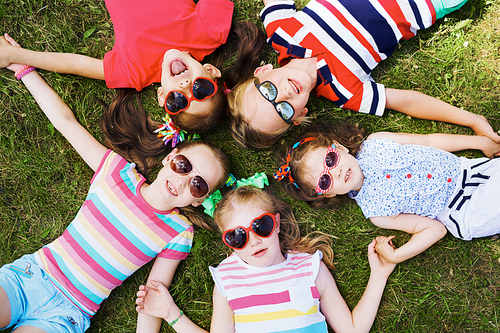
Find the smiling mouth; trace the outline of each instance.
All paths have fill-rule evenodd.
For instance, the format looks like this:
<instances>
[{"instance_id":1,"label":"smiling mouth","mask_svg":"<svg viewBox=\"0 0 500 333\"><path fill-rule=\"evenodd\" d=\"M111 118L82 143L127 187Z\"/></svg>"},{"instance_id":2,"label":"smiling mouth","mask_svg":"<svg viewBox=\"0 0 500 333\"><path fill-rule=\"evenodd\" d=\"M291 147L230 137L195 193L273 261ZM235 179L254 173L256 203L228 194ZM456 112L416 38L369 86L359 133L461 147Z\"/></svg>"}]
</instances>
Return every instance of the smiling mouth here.
<instances>
[{"instance_id":1,"label":"smiling mouth","mask_svg":"<svg viewBox=\"0 0 500 333\"><path fill-rule=\"evenodd\" d=\"M345 182L347 182L350 177L352 170L350 169L348 169L345 176Z\"/></svg>"},{"instance_id":2,"label":"smiling mouth","mask_svg":"<svg viewBox=\"0 0 500 333\"><path fill-rule=\"evenodd\" d=\"M288 80L291 85L296 93L299 94L300 94L301 87L300 84L295 81L288 79L290 80Z\"/></svg>"},{"instance_id":3,"label":"smiling mouth","mask_svg":"<svg viewBox=\"0 0 500 333\"><path fill-rule=\"evenodd\" d=\"M170 64L170 71L172 76L178 76L184 74L188 69L187 65L182 61L178 59L174 59Z\"/></svg>"},{"instance_id":4,"label":"smiling mouth","mask_svg":"<svg viewBox=\"0 0 500 333\"><path fill-rule=\"evenodd\" d=\"M176 190L168 180L167 181L167 188L172 195L177 196L178 196L178 194Z\"/></svg>"}]
</instances>

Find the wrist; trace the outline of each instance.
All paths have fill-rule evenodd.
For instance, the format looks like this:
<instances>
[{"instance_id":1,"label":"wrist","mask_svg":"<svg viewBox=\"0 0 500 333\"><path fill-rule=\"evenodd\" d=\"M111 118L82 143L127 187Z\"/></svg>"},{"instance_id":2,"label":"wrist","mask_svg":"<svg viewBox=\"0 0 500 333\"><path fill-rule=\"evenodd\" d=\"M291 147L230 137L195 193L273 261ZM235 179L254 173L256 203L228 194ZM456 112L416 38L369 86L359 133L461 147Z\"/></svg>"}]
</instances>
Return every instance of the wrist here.
<instances>
[{"instance_id":1,"label":"wrist","mask_svg":"<svg viewBox=\"0 0 500 333\"><path fill-rule=\"evenodd\" d=\"M170 326L174 326L178 321L184 315L183 311L176 307L176 308L172 310L168 316L163 318L169 325Z\"/></svg>"},{"instance_id":2,"label":"wrist","mask_svg":"<svg viewBox=\"0 0 500 333\"><path fill-rule=\"evenodd\" d=\"M32 66L27 65L23 65L15 71L15 74L14 74L17 79L20 80L26 75L35 70L36 70L36 68Z\"/></svg>"}]
</instances>

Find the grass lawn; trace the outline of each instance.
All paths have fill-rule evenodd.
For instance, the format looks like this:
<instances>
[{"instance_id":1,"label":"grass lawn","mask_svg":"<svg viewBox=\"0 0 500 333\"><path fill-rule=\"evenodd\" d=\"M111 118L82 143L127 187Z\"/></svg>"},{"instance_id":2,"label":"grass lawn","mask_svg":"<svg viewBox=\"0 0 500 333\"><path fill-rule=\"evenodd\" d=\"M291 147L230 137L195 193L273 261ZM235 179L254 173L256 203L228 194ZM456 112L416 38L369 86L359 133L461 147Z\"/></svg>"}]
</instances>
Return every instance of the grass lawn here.
<instances>
[{"instance_id":1,"label":"grass lawn","mask_svg":"<svg viewBox=\"0 0 500 333\"><path fill-rule=\"evenodd\" d=\"M0 264L9 263L25 254L34 252L60 235L71 221L85 198L92 172L66 141L50 124L24 86L15 79L12 72L2 69L0 73ZM372 332L500 332L500 241L493 237L468 242L459 240L449 234L422 254L399 265L389 279ZM417 90L486 117L497 131L500 126L500 0L471 0L460 11L447 17L409 41L403 42L393 55L375 70L373 78L388 87ZM113 28L103 0L4 0L0 5L0 32L7 32L26 48L42 51L79 53L101 59L113 46ZM332 273L351 310L361 297L368 279L367 244L378 235L391 235L395 232L379 229L365 219L355 203L351 202L335 211L313 210L287 196L277 181L271 180L271 186L277 194L293 206L304 234L315 229L335 235L334 245L337 269ZM204 328L210 326L212 283L208 265L217 265L228 253L218 234L197 229L192 254L179 267L170 290L179 307ZM362 124L367 130L424 133L472 133L470 129L443 123L414 119L397 112L388 111L380 118L339 109L327 100L312 97L308 105L312 119L335 121L349 120ZM72 109L81 123L98 138L103 138L97 124L101 110L95 99L111 100L113 92L107 89L104 82L73 76L40 71L42 75ZM145 282L151 266L151 262L134 274L103 303L88 332L134 332L136 323L135 294L138 286ZM300 129L295 128L269 150L254 151L242 148L232 140L227 126L223 125L202 137L221 144L231 159L233 174L240 178L264 171L270 176L276 169L276 156L283 153L282 145L292 139ZM258 20L258 12L263 6L260 0L235 0L235 20ZM148 111L160 121L163 111L157 106L154 86L143 92L143 101ZM409 239L408 235L396 231L396 245ZM268 49L262 60L275 63L276 56ZM482 152L466 151L463 156L480 157ZM163 325L162 332L173 332L169 325Z\"/></svg>"}]
</instances>

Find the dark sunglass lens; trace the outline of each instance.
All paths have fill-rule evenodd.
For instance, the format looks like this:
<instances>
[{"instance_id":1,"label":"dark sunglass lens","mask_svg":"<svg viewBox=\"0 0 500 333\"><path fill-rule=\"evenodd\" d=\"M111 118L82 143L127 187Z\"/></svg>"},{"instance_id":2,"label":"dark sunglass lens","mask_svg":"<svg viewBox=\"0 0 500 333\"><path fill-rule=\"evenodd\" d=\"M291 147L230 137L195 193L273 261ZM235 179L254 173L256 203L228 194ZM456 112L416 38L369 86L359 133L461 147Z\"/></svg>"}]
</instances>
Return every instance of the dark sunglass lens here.
<instances>
[{"instance_id":1,"label":"dark sunglass lens","mask_svg":"<svg viewBox=\"0 0 500 333\"><path fill-rule=\"evenodd\" d=\"M281 102L276 105L276 109L279 114L280 114L281 118L287 122L289 122L291 118L292 118L294 114L294 110L292 106L287 102Z\"/></svg>"},{"instance_id":2,"label":"dark sunglass lens","mask_svg":"<svg viewBox=\"0 0 500 333\"><path fill-rule=\"evenodd\" d=\"M200 198L204 196L208 193L209 189L209 187L205 180L200 176L196 176L192 178L190 186L190 190L192 195L197 198Z\"/></svg>"},{"instance_id":3,"label":"dark sunglass lens","mask_svg":"<svg viewBox=\"0 0 500 333\"><path fill-rule=\"evenodd\" d=\"M271 234L273 230L274 222L271 216L267 215L265 215L258 219L253 221L252 226L253 231L258 235L263 237L267 237Z\"/></svg>"},{"instance_id":4,"label":"dark sunglass lens","mask_svg":"<svg viewBox=\"0 0 500 333\"><path fill-rule=\"evenodd\" d=\"M206 79L204 79L200 78L195 81L193 85L193 94L194 98L198 100L202 100L206 98L207 96L211 96L214 92L215 88L212 82Z\"/></svg>"},{"instance_id":5,"label":"dark sunglass lens","mask_svg":"<svg viewBox=\"0 0 500 333\"><path fill-rule=\"evenodd\" d=\"M172 170L177 173L184 174L188 173L192 171L192 166L190 162L185 156L181 155L176 155L172 160L170 165Z\"/></svg>"},{"instance_id":6,"label":"dark sunglass lens","mask_svg":"<svg viewBox=\"0 0 500 333\"><path fill-rule=\"evenodd\" d=\"M167 97L166 103L167 109L168 110L173 113L176 113L183 109L187 108L188 102L187 97L178 92L170 92Z\"/></svg>"},{"instance_id":7,"label":"dark sunglass lens","mask_svg":"<svg viewBox=\"0 0 500 333\"><path fill-rule=\"evenodd\" d=\"M260 85L259 90L260 92L267 100L272 101L277 97L277 90L273 83L270 82L270 81L266 81Z\"/></svg>"},{"instance_id":8,"label":"dark sunglass lens","mask_svg":"<svg viewBox=\"0 0 500 333\"><path fill-rule=\"evenodd\" d=\"M236 228L235 230L225 233L225 240L227 244L234 248L242 248L246 245L247 235L245 230L241 228Z\"/></svg>"},{"instance_id":9,"label":"dark sunglass lens","mask_svg":"<svg viewBox=\"0 0 500 333\"><path fill-rule=\"evenodd\" d=\"M330 168L336 165L338 161L339 156L337 152L330 152L326 155L325 162L326 166Z\"/></svg>"},{"instance_id":10,"label":"dark sunglass lens","mask_svg":"<svg viewBox=\"0 0 500 333\"><path fill-rule=\"evenodd\" d=\"M319 188L326 191L327 190L330 188L331 182L331 177L327 174L325 174L321 176L318 183Z\"/></svg>"}]
</instances>

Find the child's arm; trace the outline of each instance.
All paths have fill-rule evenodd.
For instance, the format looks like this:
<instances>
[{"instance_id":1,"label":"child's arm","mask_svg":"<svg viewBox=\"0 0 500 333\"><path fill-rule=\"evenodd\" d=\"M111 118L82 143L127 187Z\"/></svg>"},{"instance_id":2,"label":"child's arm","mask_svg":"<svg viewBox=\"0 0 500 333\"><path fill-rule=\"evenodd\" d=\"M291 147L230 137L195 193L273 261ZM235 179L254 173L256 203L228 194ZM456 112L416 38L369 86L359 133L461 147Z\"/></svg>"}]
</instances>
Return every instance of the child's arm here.
<instances>
[{"instance_id":1,"label":"child's arm","mask_svg":"<svg viewBox=\"0 0 500 333\"><path fill-rule=\"evenodd\" d=\"M141 333L152 332L156 333L160 331L163 317L170 322L179 316L180 311L176 306L166 288L170 285L180 260L176 260L161 258L157 257L148 277L148 280L146 286L141 286L142 291L147 291L148 297L151 297L155 301L147 302L144 307L150 305L152 306L145 311L139 311L136 331ZM160 304L156 306L154 304L159 300L165 300L165 302L173 304L176 309L171 306L167 307ZM170 316L177 316L169 321ZM166 314L165 318L162 314Z\"/></svg>"},{"instance_id":2,"label":"child's arm","mask_svg":"<svg viewBox=\"0 0 500 333\"><path fill-rule=\"evenodd\" d=\"M176 318L177 320L172 326L176 332L197 333L207 332L195 324L184 314L180 315L180 310L173 300L165 285L152 279L150 287L142 286L137 294L136 308L140 315L157 317L159 320L163 319L171 324ZM218 291L216 286L214 286L213 302L214 306L211 328L211 332L223 332L234 333L234 328L233 313L226 300ZM142 330L138 328L137 332L146 332Z\"/></svg>"},{"instance_id":3,"label":"child's arm","mask_svg":"<svg viewBox=\"0 0 500 333\"><path fill-rule=\"evenodd\" d=\"M25 64L46 70L64 74L73 74L90 78L104 80L104 75L103 60L93 58L77 54L49 52L40 52L28 50L23 48L14 46L9 43L10 37L6 34L0 37L0 67L7 67L12 63Z\"/></svg>"},{"instance_id":4,"label":"child's arm","mask_svg":"<svg viewBox=\"0 0 500 333\"><path fill-rule=\"evenodd\" d=\"M76 119L72 111L46 82L35 70L23 76L22 80L42 110L49 119L56 129L60 131L90 167L95 171L98 167L107 150L107 148L94 138ZM6 67L14 72L23 65L18 64L11 64ZM14 40L7 36L8 42L15 48L20 48Z\"/></svg>"},{"instance_id":5,"label":"child's arm","mask_svg":"<svg viewBox=\"0 0 500 333\"><path fill-rule=\"evenodd\" d=\"M395 236L377 238L377 242L376 249L378 253L388 261L394 263L399 263L408 259L422 252L446 235L447 231L444 225L437 220L428 217L411 214L400 214L396 216L372 217L369 219L377 226L382 228L400 230L409 233L413 235L407 243L397 249L393 246L391 241Z\"/></svg>"},{"instance_id":6,"label":"child's arm","mask_svg":"<svg viewBox=\"0 0 500 333\"><path fill-rule=\"evenodd\" d=\"M418 92L409 90L402 90L386 88L386 108L401 112L417 118L441 121L470 127L478 135L483 135L488 137L494 141L500 144L500 136L494 132L491 126L485 118L479 115L471 113L462 109L453 106L440 100Z\"/></svg>"},{"instance_id":7,"label":"child's arm","mask_svg":"<svg viewBox=\"0 0 500 333\"><path fill-rule=\"evenodd\" d=\"M369 332L375 318L379 305L388 277L395 267L395 264L388 263L375 252L375 247L376 241L374 240L368 245L368 255L371 271L370 277L365 291L361 299L351 313L351 312L339 291L331 274L323 263L321 262L320 270L316 279L316 285L320 294L320 301L321 311L326 318L328 323L334 331L338 333L347 332Z\"/></svg>"},{"instance_id":8,"label":"child's arm","mask_svg":"<svg viewBox=\"0 0 500 333\"><path fill-rule=\"evenodd\" d=\"M491 157L500 154L500 143L497 143L485 136L462 135L435 133L437 134L416 134L402 133L378 132L370 135L367 139L385 138L404 145L409 144L423 145L440 149L451 152L459 151L467 149L474 149L481 150L486 156Z\"/></svg>"}]
</instances>

